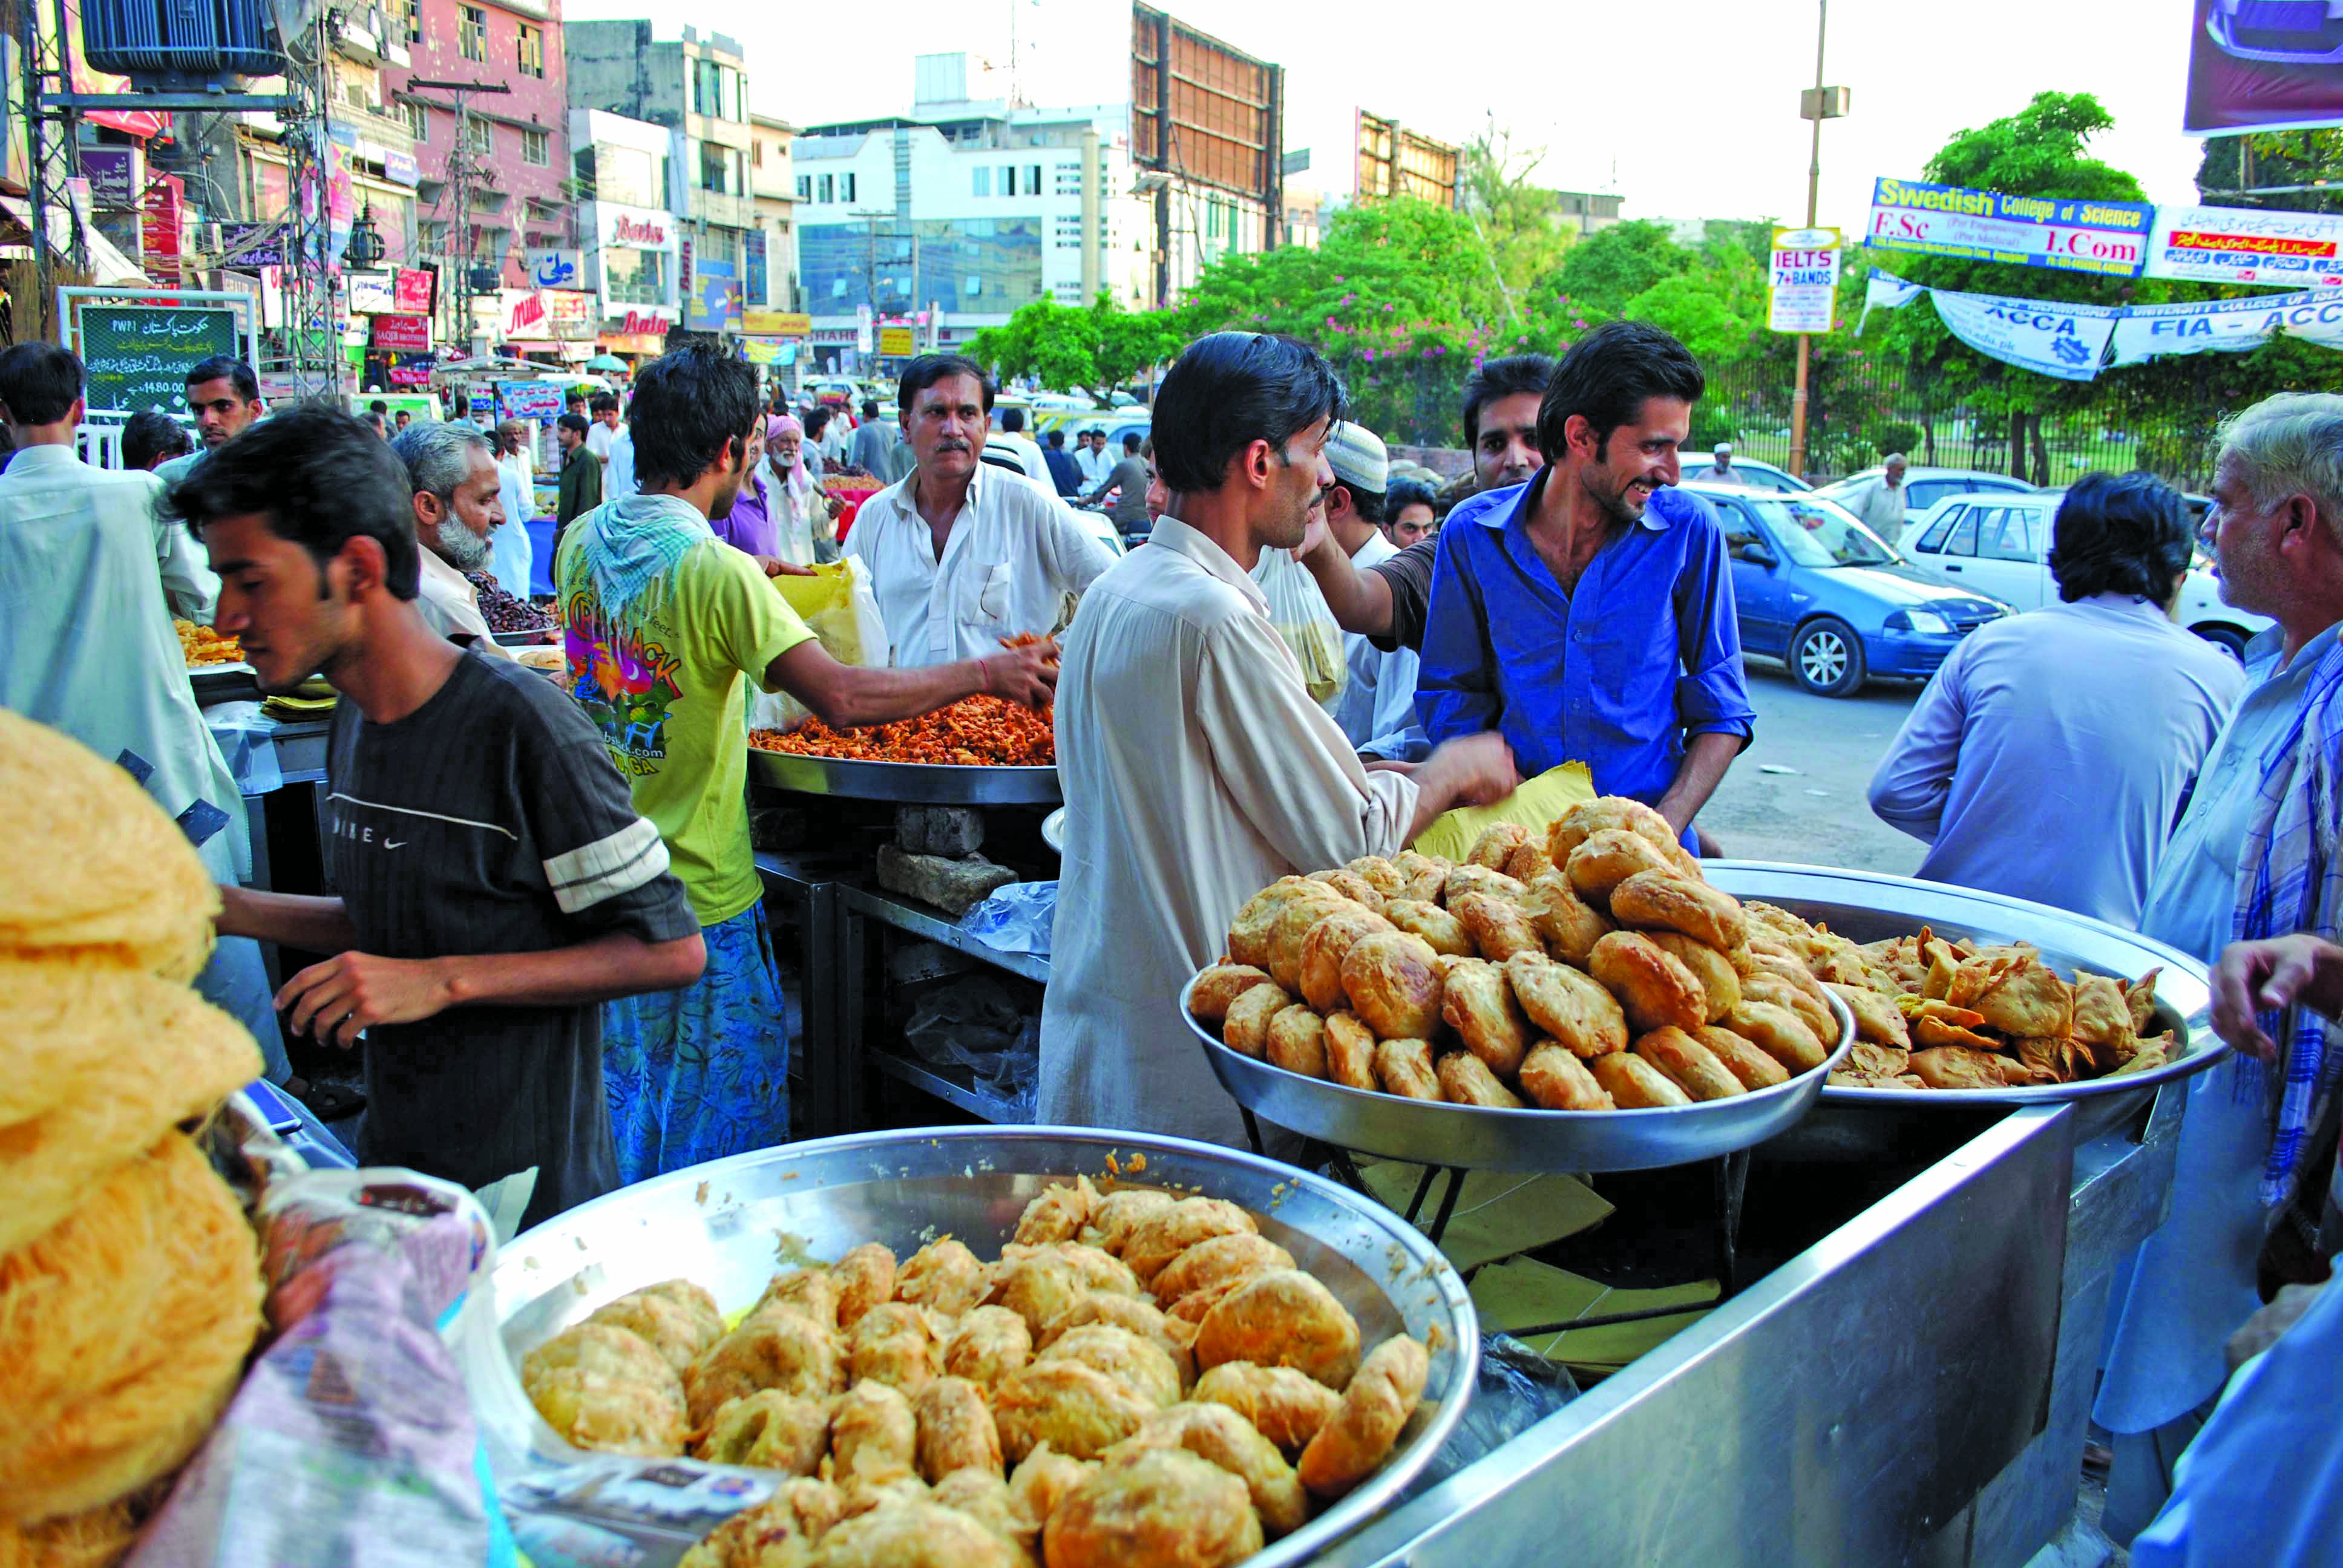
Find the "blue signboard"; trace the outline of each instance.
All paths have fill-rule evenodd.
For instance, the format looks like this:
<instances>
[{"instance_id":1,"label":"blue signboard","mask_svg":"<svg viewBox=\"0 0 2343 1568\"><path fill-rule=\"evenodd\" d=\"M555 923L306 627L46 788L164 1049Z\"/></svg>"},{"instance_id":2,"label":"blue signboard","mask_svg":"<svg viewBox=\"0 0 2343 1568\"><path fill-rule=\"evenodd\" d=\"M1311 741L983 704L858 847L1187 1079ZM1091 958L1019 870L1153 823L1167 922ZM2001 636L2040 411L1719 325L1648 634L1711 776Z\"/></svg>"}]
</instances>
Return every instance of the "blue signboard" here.
<instances>
[{"instance_id":1,"label":"blue signboard","mask_svg":"<svg viewBox=\"0 0 2343 1568\"><path fill-rule=\"evenodd\" d=\"M2156 210L2147 203L2026 196L1890 178L1877 179L1865 238L1872 248L2126 276L2138 276L2146 264Z\"/></svg>"}]
</instances>

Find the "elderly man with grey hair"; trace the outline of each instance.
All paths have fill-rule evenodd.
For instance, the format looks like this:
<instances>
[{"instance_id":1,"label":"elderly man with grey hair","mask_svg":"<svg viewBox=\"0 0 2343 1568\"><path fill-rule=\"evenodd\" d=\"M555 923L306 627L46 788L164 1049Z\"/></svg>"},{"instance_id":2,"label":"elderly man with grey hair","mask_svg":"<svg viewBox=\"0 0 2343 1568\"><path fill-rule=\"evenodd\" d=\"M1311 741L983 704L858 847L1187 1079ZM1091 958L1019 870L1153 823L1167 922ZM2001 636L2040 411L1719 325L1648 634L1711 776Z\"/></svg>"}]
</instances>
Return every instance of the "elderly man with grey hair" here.
<instances>
[{"instance_id":1,"label":"elderly man with grey hair","mask_svg":"<svg viewBox=\"0 0 2343 1568\"><path fill-rule=\"evenodd\" d=\"M1903 453L1889 453L1885 458L1881 471L1850 488L1841 499L1866 526L1892 545L1899 544L1906 516L1906 494L1904 484L1908 461Z\"/></svg>"},{"instance_id":2,"label":"elderly man with grey hair","mask_svg":"<svg viewBox=\"0 0 2343 1568\"><path fill-rule=\"evenodd\" d=\"M486 651L508 657L492 636L468 574L486 570L492 556L491 536L507 522L500 497L502 477L491 442L476 426L461 421L415 423L395 438L392 448L406 467L412 489L412 510L421 554L417 606L427 622L442 635L460 644L478 643Z\"/></svg>"},{"instance_id":3,"label":"elderly man with grey hair","mask_svg":"<svg viewBox=\"0 0 2343 1568\"><path fill-rule=\"evenodd\" d=\"M2208 752L2152 880L2140 924L2143 932L2211 965L2229 944L2305 932L2332 941L2343 919L2343 395L2293 394L2267 398L2225 425L2202 539L2217 553L2223 599L2278 621L2247 648L2247 689ZM2242 1000L2275 1047L2270 1060L2235 1056L2191 1081L2169 1217L2117 1278L2117 1324L2094 1417L2117 1435L2107 1527L2121 1542L2143 1526L2162 1499L2171 1462L2225 1377L2224 1342L2278 1285L2324 1277L2323 1260L2336 1250L2332 1184L2343 1040L2311 1010L2288 1007L2298 976L2245 964Z\"/></svg>"}]
</instances>

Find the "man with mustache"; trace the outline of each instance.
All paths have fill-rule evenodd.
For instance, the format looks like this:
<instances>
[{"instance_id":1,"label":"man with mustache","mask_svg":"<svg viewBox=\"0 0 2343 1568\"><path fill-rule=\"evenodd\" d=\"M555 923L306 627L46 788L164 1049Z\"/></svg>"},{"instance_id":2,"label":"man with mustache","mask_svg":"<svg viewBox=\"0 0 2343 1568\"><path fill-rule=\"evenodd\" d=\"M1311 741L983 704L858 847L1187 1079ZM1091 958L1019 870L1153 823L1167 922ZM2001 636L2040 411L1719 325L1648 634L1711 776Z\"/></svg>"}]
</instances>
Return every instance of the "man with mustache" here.
<instances>
[{"instance_id":1,"label":"man with mustache","mask_svg":"<svg viewBox=\"0 0 2343 1568\"><path fill-rule=\"evenodd\" d=\"M917 466L907 477L866 500L843 547L869 568L898 668L914 668L985 657L1018 635L1046 636L1058 626L1064 595L1079 595L1115 561L1047 486L980 462L995 391L981 366L959 355L927 355L910 361L899 383L899 403Z\"/></svg>"}]
</instances>

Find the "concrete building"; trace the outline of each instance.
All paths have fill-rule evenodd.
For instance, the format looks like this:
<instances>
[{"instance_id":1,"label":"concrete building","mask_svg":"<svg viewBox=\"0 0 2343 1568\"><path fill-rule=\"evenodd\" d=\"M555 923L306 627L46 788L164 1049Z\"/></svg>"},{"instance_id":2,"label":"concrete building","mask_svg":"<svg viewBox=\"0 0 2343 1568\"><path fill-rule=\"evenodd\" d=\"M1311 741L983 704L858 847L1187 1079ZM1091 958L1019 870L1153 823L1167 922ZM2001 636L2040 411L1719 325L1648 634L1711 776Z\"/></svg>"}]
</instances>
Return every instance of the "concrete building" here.
<instances>
[{"instance_id":1,"label":"concrete building","mask_svg":"<svg viewBox=\"0 0 2343 1568\"><path fill-rule=\"evenodd\" d=\"M1616 194L1557 191L1556 218L1562 226L1574 229L1583 237L1613 226L1622 221L1621 207L1624 198Z\"/></svg>"},{"instance_id":2,"label":"concrete building","mask_svg":"<svg viewBox=\"0 0 2343 1568\"><path fill-rule=\"evenodd\" d=\"M379 71L382 102L406 120L420 176L416 191L422 252L436 258L451 259L468 239L472 261L496 268L502 287L529 288L526 250L572 246L563 28L558 0L394 0L380 10L408 58L404 65L386 57ZM464 94L460 126L456 93L411 85L415 80L502 84L508 91Z\"/></svg>"},{"instance_id":3,"label":"concrete building","mask_svg":"<svg viewBox=\"0 0 2343 1568\"><path fill-rule=\"evenodd\" d=\"M679 287L681 229L676 212L687 205L673 156L676 136L665 127L599 110L573 108L568 118L585 287L597 296L602 347L638 357L660 354L668 329L683 319Z\"/></svg>"},{"instance_id":4,"label":"concrete building","mask_svg":"<svg viewBox=\"0 0 2343 1568\"><path fill-rule=\"evenodd\" d=\"M1078 306L1104 289L1134 308L1145 303L1150 214L1132 188L1127 104L1041 108L971 95L964 55L919 56L911 113L805 128L793 142L799 274L819 364L834 369L857 345L861 314L920 326L919 340L950 347L1041 297Z\"/></svg>"},{"instance_id":5,"label":"concrete building","mask_svg":"<svg viewBox=\"0 0 2343 1568\"><path fill-rule=\"evenodd\" d=\"M791 150L799 128L778 117L752 113L749 177L757 226L748 244L748 271L744 289L745 307L796 312L803 309L799 300L796 227L797 186Z\"/></svg>"},{"instance_id":6,"label":"concrete building","mask_svg":"<svg viewBox=\"0 0 2343 1568\"><path fill-rule=\"evenodd\" d=\"M569 105L575 109L600 109L667 129L679 202L669 209L681 226L677 255L679 301L685 327L709 332L739 331L750 267L750 236L759 231L756 202L749 181L753 134L747 107L745 61L739 44L728 36L682 26L678 36L661 39L650 21L578 22L568 29Z\"/></svg>"}]
</instances>

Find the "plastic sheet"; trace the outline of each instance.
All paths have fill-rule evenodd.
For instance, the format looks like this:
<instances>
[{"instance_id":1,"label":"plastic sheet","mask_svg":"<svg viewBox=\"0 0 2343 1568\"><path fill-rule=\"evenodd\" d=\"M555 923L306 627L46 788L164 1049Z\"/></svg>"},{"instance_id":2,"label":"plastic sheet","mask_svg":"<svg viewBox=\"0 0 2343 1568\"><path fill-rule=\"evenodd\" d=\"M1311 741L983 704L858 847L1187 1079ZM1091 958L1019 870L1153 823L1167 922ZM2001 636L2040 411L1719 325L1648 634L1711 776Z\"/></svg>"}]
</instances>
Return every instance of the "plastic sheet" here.
<instances>
[{"instance_id":1,"label":"plastic sheet","mask_svg":"<svg viewBox=\"0 0 2343 1568\"><path fill-rule=\"evenodd\" d=\"M283 788L284 780L275 741L276 721L266 717L257 699L219 703L203 710L205 721L222 751L241 793L248 797L269 793Z\"/></svg>"},{"instance_id":2,"label":"plastic sheet","mask_svg":"<svg viewBox=\"0 0 2343 1568\"><path fill-rule=\"evenodd\" d=\"M960 929L998 951L1028 954L1046 958L1050 956L1059 883L1054 881L1015 883L1002 887L960 918Z\"/></svg>"},{"instance_id":3,"label":"plastic sheet","mask_svg":"<svg viewBox=\"0 0 2343 1568\"><path fill-rule=\"evenodd\" d=\"M904 1028L905 1044L931 1065L962 1067L974 1076L977 1091L998 1105L997 1121L1031 1121L1038 1107L1039 1018L1023 1013L1005 986L988 976L967 976L930 990L917 1001Z\"/></svg>"},{"instance_id":4,"label":"plastic sheet","mask_svg":"<svg viewBox=\"0 0 2343 1568\"><path fill-rule=\"evenodd\" d=\"M1410 1490L1411 1497L1463 1470L1564 1408L1581 1392L1567 1369L1543 1358L1520 1341L1501 1333L1483 1333L1476 1391L1456 1432Z\"/></svg>"}]
</instances>

